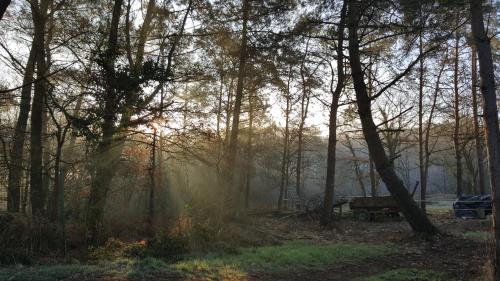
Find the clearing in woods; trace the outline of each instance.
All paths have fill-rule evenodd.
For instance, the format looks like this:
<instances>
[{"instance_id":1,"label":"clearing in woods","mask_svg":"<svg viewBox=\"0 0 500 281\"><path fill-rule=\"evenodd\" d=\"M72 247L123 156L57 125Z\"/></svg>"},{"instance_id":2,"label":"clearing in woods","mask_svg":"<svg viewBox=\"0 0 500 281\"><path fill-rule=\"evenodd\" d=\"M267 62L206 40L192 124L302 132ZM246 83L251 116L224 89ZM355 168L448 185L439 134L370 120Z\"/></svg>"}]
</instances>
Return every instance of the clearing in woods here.
<instances>
[{"instance_id":1,"label":"clearing in woods","mask_svg":"<svg viewBox=\"0 0 500 281\"><path fill-rule=\"evenodd\" d=\"M483 273L488 256L490 220L464 220L453 218L452 213L442 212L428 215L445 234L437 238L415 237L403 219L378 219L373 222L358 222L348 216L337 222L333 229L321 229L316 222L305 216L299 216L293 213L259 212L247 216L242 220L231 224L232 231L240 238L242 247L228 247L221 252L208 254L193 254L178 261L172 262L152 258L136 259L124 258L87 262L73 261L57 264L51 261L46 264L29 267L12 267L0 269L0 280L340 280L358 280L362 281L391 280L478 280Z\"/></svg>"}]
</instances>

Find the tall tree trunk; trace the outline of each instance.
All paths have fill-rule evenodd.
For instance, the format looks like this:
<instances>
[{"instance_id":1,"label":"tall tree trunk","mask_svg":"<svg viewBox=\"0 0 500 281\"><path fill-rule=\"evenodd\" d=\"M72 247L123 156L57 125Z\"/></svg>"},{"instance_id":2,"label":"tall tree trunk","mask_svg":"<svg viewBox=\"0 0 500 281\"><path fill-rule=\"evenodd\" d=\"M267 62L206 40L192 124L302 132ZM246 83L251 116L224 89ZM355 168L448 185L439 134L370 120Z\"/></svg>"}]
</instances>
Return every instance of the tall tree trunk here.
<instances>
[{"instance_id":1,"label":"tall tree trunk","mask_svg":"<svg viewBox=\"0 0 500 281\"><path fill-rule=\"evenodd\" d=\"M370 194L372 197L376 197L379 186L379 181L377 178L377 177L374 164L371 156L369 156L369 168L370 184L371 190ZM365 196L366 198L366 193Z\"/></svg>"},{"instance_id":2,"label":"tall tree trunk","mask_svg":"<svg viewBox=\"0 0 500 281\"><path fill-rule=\"evenodd\" d=\"M462 157L462 153L460 147L460 107L460 100L458 80L459 64L459 35L457 30L455 40L454 75L454 129L453 138L455 154L456 164L456 192L458 198L463 194L463 176Z\"/></svg>"},{"instance_id":3,"label":"tall tree trunk","mask_svg":"<svg viewBox=\"0 0 500 281\"><path fill-rule=\"evenodd\" d=\"M31 115L30 154L31 161L30 188L30 197L32 210L32 214L39 215L44 213L45 198L46 196L43 186L43 140L42 136L43 128L43 115L44 101L47 90L46 72L45 39L45 35L47 16L48 0L43 0L39 3L31 2L34 27L34 45L35 51L37 80L34 85L34 92Z\"/></svg>"},{"instance_id":4,"label":"tall tree trunk","mask_svg":"<svg viewBox=\"0 0 500 281\"><path fill-rule=\"evenodd\" d=\"M225 135L223 143L223 147L227 149L229 142L230 131L231 125L231 119L233 104L233 95L234 81L234 77L231 77L230 84L229 82L228 92L225 109L226 114L225 123Z\"/></svg>"},{"instance_id":5,"label":"tall tree trunk","mask_svg":"<svg viewBox=\"0 0 500 281\"><path fill-rule=\"evenodd\" d=\"M336 170L336 156L337 134L337 113L339 105L339 99L344 87L344 62L343 47L344 33L345 19L347 7L347 3L344 1L342 6L337 35L338 39L336 52L337 58L337 82L335 90L333 90L334 72L333 66L330 65L332 78L330 86L330 91L332 95L332 101L330 107L329 130L326 179L325 192L322 214L320 220L320 225L326 226L332 222L332 212L334 201L335 174Z\"/></svg>"},{"instance_id":6,"label":"tall tree trunk","mask_svg":"<svg viewBox=\"0 0 500 281\"><path fill-rule=\"evenodd\" d=\"M420 190L420 206L423 212L426 213L426 203L427 183L427 179L424 155L424 126L423 122L424 108L424 91L423 93L424 85L424 59L422 58L419 63L419 91L418 114L418 144L419 152L418 150L419 162ZM419 55L422 55L423 51L423 44L422 35L420 32L419 39Z\"/></svg>"},{"instance_id":7,"label":"tall tree trunk","mask_svg":"<svg viewBox=\"0 0 500 281\"><path fill-rule=\"evenodd\" d=\"M153 129L153 138L151 150L151 156L150 177L150 181L149 200L148 217L148 221L151 233L152 233L154 223L155 213L155 201L156 179L156 169L157 171L156 162L156 157L157 129L155 126Z\"/></svg>"},{"instance_id":8,"label":"tall tree trunk","mask_svg":"<svg viewBox=\"0 0 500 281\"><path fill-rule=\"evenodd\" d=\"M478 176L478 181L479 189L475 191L479 191L479 194L485 194L486 188L485 189L484 160L483 148L482 146L481 137L482 133L480 132L478 116L477 87L478 87L477 74L477 54L475 46L472 46L472 100L473 114L474 134L475 146L477 162Z\"/></svg>"},{"instance_id":9,"label":"tall tree trunk","mask_svg":"<svg viewBox=\"0 0 500 281\"><path fill-rule=\"evenodd\" d=\"M10 165L8 181L8 193L7 210L10 212L20 212L21 190L21 181L23 174L23 161L27 122L29 117L31 98L32 83L34 74L35 54L34 41L26 64L23 80L23 86L21 90L21 97L18 116L12 141L13 144L10 153Z\"/></svg>"},{"instance_id":10,"label":"tall tree trunk","mask_svg":"<svg viewBox=\"0 0 500 281\"><path fill-rule=\"evenodd\" d=\"M106 89L105 96L102 129L102 136L95 153L90 197L88 202L87 217L87 242L92 245L100 242L101 224L107 195L116 170L115 166L119 161L125 144L126 136L125 131L130 125L130 121L137 109L134 99L125 99L125 104L119 109L117 104L120 98L114 86L115 80L115 64L119 54L118 41L118 29L122 10L123 0L115 0L114 4L107 49L105 54L107 60L104 67ZM183 34L187 18L191 10L193 1L188 1L188 5L178 33L174 36L172 44L166 60L165 72L167 77L172 76L172 59L176 48ZM140 30L139 41L135 65L129 67L133 68L132 75L136 76L139 72L138 68L143 64L142 53L144 46L140 38L146 38L150 30L151 19L145 19ZM160 82L153 92L142 102L144 107L153 100L156 95L162 88L164 84ZM155 0L149 0L146 16L151 18L154 14ZM127 95L132 96L137 94L134 89ZM119 118L119 126L115 125Z\"/></svg>"},{"instance_id":11,"label":"tall tree trunk","mask_svg":"<svg viewBox=\"0 0 500 281\"><path fill-rule=\"evenodd\" d=\"M432 234L437 233L437 230L424 213L420 209L405 187L402 181L395 172L393 168L390 160L385 153L384 148L373 119L371 107L371 100L368 95L366 85L364 79L364 73L361 63L358 38L358 27L360 15L359 8L359 2L354 0L350 0L348 9L349 49L349 58L351 66L353 82L356 95L356 100L358 107L358 112L361 120L364 137L368 145L369 151L373 158L377 171L386 185L389 191L400 207L406 219L414 231Z\"/></svg>"},{"instance_id":12,"label":"tall tree trunk","mask_svg":"<svg viewBox=\"0 0 500 281\"><path fill-rule=\"evenodd\" d=\"M249 122L248 137L246 151L246 173L245 190L244 201L245 209L248 209L249 205L249 201L251 184L251 178L253 174L253 153L252 148L253 126L253 120L254 116L253 111L253 106L252 95L249 95L248 100L249 98Z\"/></svg>"},{"instance_id":13,"label":"tall tree trunk","mask_svg":"<svg viewBox=\"0 0 500 281\"><path fill-rule=\"evenodd\" d=\"M286 99L285 118L285 124L284 141L282 157L281 168L281 175L279 195L278 202L278 208L280 211L283 207L283 203L285 192L288 187L288 174L289 166L288 168L289 156L289 150L290 136L289 125L291 106L290 85L292 74L292 64L289 67L289 73L285 98Z\"/></svg>"},{"instance_id":14,"label":"tall tree trunk","mask_svg":"<svg viewBox=\"0 0 500 281\"><path fill-rule=\"evenodd\" d=\"M28 166L25 172L24 173L25 181L23 186L23 190L21 200L21 212L24 214L26 214L27 210L29 194L30 180L31 170L29 165L31 164L28 161Z\"/></svg>"},{"instance_id":15,"label":"tall tree trunk","mask_svg":"<svg viewBox=\"0 0 500 281\"><path fill-rule=\"evenodd\" d=\"M437 100L440 89L440 85L442 74L443 74L448 56L446 55L443 59L441 66L436 79L429 115L425 124L423 123L424 119L423 114L424 109L423 104L423 77L424 73L423 68L423 64L421 64L421 69L420 73L421 79L419 103L419 163L421 194L420 198L421 200L420 204L423 211L426 212L426 197L428 181L428 174L431 154L433 153L433 148L430 147L430 135L433 122L434 113L437 105ZM422 44L420 49L422 52Z\"/></svg>"},{"instance_id":16,"label":"tall tree trunk","mask_svg":"<svg viewBox=\"0 0 500 281\"><path fill-rule=\"evenodd\" d=\"M240 117L242 100L243 98L244 82L246 74L247 48L248 35L247 33L250 8L250 0L243 0L242 15L243 13L242 24L242 31L240 44L238 77L235 96L232 121L231 135L229 140L229 144L225 169L226 173L227 188L226 193L226 203L230 206L236 202L235 197L236 193L233 187L236 157L239 131L239 121Z\"/></svg>"},{"instance_id":17,"label":"tall tree trunk","mask_svg":"<svg viewBox=\"0 0 500 281\"><path fill-rule=\"evenodd\" d=\"M69 123L64 127L58 124L56 117L52 111L50 111L52 119L57 126L56 137L56 151L54 159L54 187L50 196L49 200L49 204L47 209L49 217L54 223L63 218L64 196L64 179L65 173L62 167L65 165L61 163L63 155L63 149L67 131L71 125ZM61 222L61 227L63 224Z\"/></svg>"},{"instance_id":18,"label":"tall tree trunk","mask_svg":"<svg viewBox=\"0 0 500 281\"><path fill-rule=\"evenodd\" d=\"M499 127L497 101L495 83L494 68L491 50L490 40L485 32L482 1L478 0L470 0L471 24L472 33L479 60L481 84L481 91L483 98L483 115L486 133L486 139L489 161L491 187L493 198L493 227L495 232L493 242L493 263L495 280L500 280L500 132Z\"/></svg>"},{"instance_id":19,"label":"tall tree trunk","mask_svg":"<svg viewBox=\"0 0 500 281\"><path fill-rule=\"evenodd\" d=\"M370 188L370 193L372 197L373 197L377 196L378 186L378 182L373 161L371 156L368 152L369 158L369 166ZM372 69L373 65L372 60L372 56L370 56L369 64L368 69L368 93L370 98L373 94L373 76ZM359 178L360 172L359 167L359 163L358 163L355 168L356 168L356 173L358 176L358 178L363 189L364 198L365 196L366 198L366 191L364 187L364 184L361 178L360 176ZM354 150L352 150L353 155L355 158L354 151Z\"/></svg>"},{"instance_id":20,"label":"tall tree trunk","mask_svg":"<svg viewBox=\"0 0 500 281\"><path fill-rule=\"evenodd\" d=\"M115 167L120 155L119 145L113 143L113 138L116 131L115 125L116 119L116 93L113 87L115 78L115 62L118 55L118 29L122 8L123 0L115 0L113 9L108 42L106 53L105 73L106 85L102 131L102 137L98 145L94 161L90 195L88 203L87 214L86 218L87 222L87 244L94 245L98 243L100 239L101 224L106 197L108 191L115 172Z\"/></svg>"},{"instance_id":21,"label":"tall tree trunk","mask_svg":"<svg viewBox=\"0 0 500 281\"><path fill-rule=\"evenodd\" d=\"M421 182L420 180L421 188L421 207L425 214L426 211L426 196L428 180L428 174L430 163L430 158L433 151L434 146L430 147L430 138L431 130L433 123L433 119L434 113L436 109L438 95L440 91L440 83L442 75L445 69L447 57L446 55L441 64L441 67L437 76L433 95L432 99L433 98L430 110L429 116L426 122L426 126L423 131L423 157L422 161L423 169L421 169Z\"/></svg>"},{"instance_id":22,"label":"tall tree trunk","mask_svg":"<svg viewBox=\"0 0 500 281\"><path fill-rule=\"evenodd\" d=\"M303 148L304 144L303 140L305 123L308 113L309 104L310 100L310 96L305 76L306 69L305 68L305 62L307 57L308 51L309 41L307 41L306 49L303 58L300 68L300 72L302 83L302 92L300 108L300 116L298 132L297 150L296 173L296 192L298 197L301 198L301 185L303 181L302 178L302 171L303 163L302 165L303 152Z\"/></svg>"},{"instance_id":23,"label":"tall tree trunk","mask_svg":"<svg viewBox=\"0 0 500 281\"><path fill-rule=\"evenodd\" d=\"M221 129L222 108L222 104L224 91L223 92L224 86L224 75L223 70L221 67L220 78L220 86L217 107L217 119L216 123L217 145L217 158L216 167L217 175L220 175L220 164L222 156L223 148Z\"/></svg>"},{"instance_id":24,"label":"tall tree trunk","mask_svg":"<svg viewBox=\"0 0 500 281\"><path fill-rule=\"evenodd\" d=\"M65 186L68 169L68 166L72 165L75 156L74 153L77 138L78 134L77 128L73 127L71 129L71 135L69 140L69 144L63 148L62 155L62 162L60 168L60 175L63 187ZM79 190L75 190L75 192L71 195L69 195L73 198L69 200L75 203L75 215L77 218L80 210L79 203L80 201ZM77 119L80 116L80 112L83 101L83 94L80 94L76 103L75 108L73 113L73 117Z\"/></svg>"},{"instance_id":25,"label":"tall tree trunk","mask_svg":"<svg viewBox=\"0 0 500 281\"><path fill-rule=\"evenodd\" d=\"M50 196L49 201L48 215L51 220L55 222L59 220L64 228L64 188L67 171L67 165L72 162L73 157L72 154L75 147L77 132L73 129L70 141L69 146L65 147L66 136L68 131L71 127L71 123L68 123L62 127L58 122L59 122L53 111L49 107L49 112L53 122L57 126L56 137L56 151L54 159L54 187ZM73 114L74 118L78 118L84 96L80 95L76 103Z\"/></svg>"}]
</instances>

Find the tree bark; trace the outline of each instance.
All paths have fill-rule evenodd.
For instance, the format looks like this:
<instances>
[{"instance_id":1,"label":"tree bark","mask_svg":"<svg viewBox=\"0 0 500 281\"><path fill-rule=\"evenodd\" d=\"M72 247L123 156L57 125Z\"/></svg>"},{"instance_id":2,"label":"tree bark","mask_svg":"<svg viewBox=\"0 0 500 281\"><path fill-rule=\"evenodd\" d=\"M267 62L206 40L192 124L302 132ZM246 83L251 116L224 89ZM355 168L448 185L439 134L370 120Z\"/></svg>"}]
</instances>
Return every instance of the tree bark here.
<instances>
[{"instance_id":1,"label":"tree bark","mask_svg":"<svg viewBox=\"0 0 500 281\"><path fill-rule=\"evenodd\" d=\"M493 221L494 235L492 255L494 271L494 280L500 280L500 192L499 188L500 182L500 132L499 127L497 101L495 83L494 68L491 50L490 40L485 32L482 1L478 0L470 0L471 26L472 33L479 60L481 84L481 91L483 98L483 115L486 133L485 132L489 161L490 177L493 202Z\"/></svg>"},{"instance_id":2,"label":"tree bark","mask_svg":"<svg viewBox=\"0 0 500 281\"><path fill-rule=\"evenodd\" d=\"M45 35L47 16L48 0L42 0L40 4L31 2L34 27L34 45L35 51L37 80L34 84L34 93L31 113L30 156L31 161L30 188L30 196L32 212L33 215L39 215L44 213L44 210L46 193L43 186L43 147L43 115L44 101L47 90L46 72L45 39Z\"/></svg>"},{"instance_id":3,"label":"tree bark","mask_svg":"<svg viewBox=\"0 0 500 281\"><path fill-rule=\"evenodd\" d=\"M245 186L244 203L245 209L249 209L249 201L251 185L251 178L253 174L253 153L252 149L253 131L253 120L254 116L253 111L253 106L252 95L249 95L248 100L249 98L249 118L248 137L246 151L246 169Z\"/></svg>"},{"instance_id":4,"label":"tree bark","mask_svg":"<svg viewBox=\"0 0 500 281\"><path fill-rule=\"evenodd\" d=\"M231 135L229 140L229 144L225 169L226 173L227 188L226 193L226 202L230 207L235 201L235 190L233 190L234 174L235 170L234 167L236 160L237 149L239 130L239 122L241 110L241 106L243 97L244 83L246 73L247 49L248 34L247 33L250 8L250 0L243 0L242 15L243 13L242 22L242 32L240 44L238 77L236 89L232 120Z\"/></svg>"},{"instance_id":5,"label":"tree bark","mask_svg":"<svg viewBox=\"0 0 500 281\"><path fill-rule=\"evenodd\" d=\"M150 162L151 160L150 173L150 185L149 196L148 221L151 233L153 229L155 216L155 200L156 180L157 172L156 174L157 169L156 164L157 160L156 159L157 133L157 129L155 126L153 129L153 138L151 150L151 157Z\"/></svg>"},{"instance_id":6,"label":"tree bark","mask_svg":"<svg viewBox=\"0 0 500 281\"><path fill-rule=\"evenodd\" d=\"M291 106L290 85L292 74L292 67L290 64L289 69L289 77L288 77L286 93L285 97L286 101L285 116L285 124L284 141L282 157L281 168L281 172L280 189L278 201L278 208L280 211L283 207L283 200L285 195L285 191L288 187L288 174L289 166L288 168L289 156L289 152L290 134L289 125Z\"/></svg>"},{"instance_id":7,"label":"tree bark","mask_svg":"<svg viewBox=\"0 0 500 281\"><path fill-rule=\"evenodd\" d=\"M456 166L456 192L458 198L463 194L463 176L462 157L462 153L460 147L460 107L460 99L458 83L459 59L459 36L457 30L455 40L454 75L454 129L453 138L455 154Z\"/></svg>"},{"instance_id":8,"label":"tree bark","mask_svg":"<svg viewBox=\"0 0 500 281\"><path fill-rule=\"evenodd\" d=\"M298 132L297 150L296 169L296 192L298 197L301 198L301 185L303 181L302 176L302 167L303 149L304 143L303 139L305 123L308 114L308 110L310 101L310 94L307 88L307 83L305 77L305 62L307 57L309 42L308 40L305 51L300 68L300 72L302 83L302 92L300 108L300 116Z\"/></svg>"},{"instance_id":9,"label":"tree bark","mask_svg":"<svg viewBox=\"0 0 500 281\"><path fill-rule=\"evenodd\" d=\"M372 197L373 197L377 196L377 192L379 187L379 181L376 174L374 164L371 156L368 152L369 160L369 166L370 188L370 193ZM373 84L372 69L373 65L372 60L372 56L370 56L370 59L368 69L368 93L370 98L373 94ZM366 197L366 192L363 181L362 180L359 176L360 174L359 163L354 167L357 169L356 172L357 175L363 190L364 197ZM354 157L355 157L354 152L354 150L351 151Z\"/></svg>"},{"instance_id":10,"label":"tree bark","mask_svg":"<svg viewBox=\"0 0 500 281\"><path fill-rule=\"evenodd\" d=\"M423 57L419 63L419 91L418 114L418 141L419 149L418 153L419 159L419 165L420 187L420 207L425 214L426 212L426 202L427 182L426 165L424 157L424 126L423 122L424 106L423 102L424 98L424 62ZM422 55L423 51L423 44L422 35L420 32L419 41L419 55Z\"/></svg>"},{"instance_id":11,"label":"tree bark","mask_svg":"<svg viewBox=\"0 0 500 281\"><path fill-rule=\"evenodd\" d=\"M372 197L378 196L377 195L377 194L379 186L379 180L375 172L375 167L371 156L369 156L369 171L371 192L370 193ZM366 196L366 192L364 192L365 194L365 198Z\"/></svg>"},{"instance_id":12,"label":"tree bark","mask_svg":"<svg viewBox=\"0 0 500 281\"><path fill-rule=\"evenodd\" d=\"M477 54L475 46L472 46L472 81L472 99L473 115L474 135L476 155L477 159L478 179L477 183L479 186L478 191L480 195L485 194L486 190L485 185L485 179L484 170L485 172L484 163L484 157L482 144L481 139L482 134L480 130L478 116L477 88L478 84L477 77Z\"/></svg>"},{"instance_id":13,"label":"tree bark","mask_svg":"<svg viewBox=\"0 0 500 281\"><path fill-rule=\"evenodd\" d=\"M330 89L332 96L332 101L330 107L329 130L326 179L325 192L322 214L320 220L320 225L326 226L332 222L332 212L334 201L335 175L336 171L336 156L337 134L337 115L339 104L339 99L344 87L345 76L344 73L344 60L343 49L344 33L345 19L347 7L347 3L344 1L342 6L337 35L338 39L336 52L337 58L337 82L335 90L333 90L334 71L332 65L331 68L332 80L330 85Z\"/></svg>"},{"instance_id":14,"label":"tree bark","mask_svg":"<svg viewBox=\"0 0 500 281\"><path fill-rule=\"evenodd\" d=\"M107 49L105 54L107 59L104 66L105 88L105 96L101 139L95 152L95 161L87 212L87 244L94 245L100 242L100 232L102 228L101 224L104 211L104 207L108 191L115 173L115 166L119 162L126 139L125 131L130 125L131 118L141 107L135 106L134 99L125 98L125 102L120 109L117 104L121 99L115 89L115 64L119 54L118 37L118 29L122 10L123 0L115 0L114 4ZM183 33L187 18L191 10L193 1L189 1L179 32L175 35L169 52L167 56L167 63L165 70L167 79L171 76L172 60L175 50ZM151 19L145 19L140 31L140 36L146 38L150 30ZM143 44L140 40L137 52L135 66L141 66L143 62ZM142 106L147 105L162 88L164 81L160 81L160 85L156 87L155 91L144 100ZM150 0L148 5L147 16L151 18L154 14L155 0ZM134 69L132 75L136 76L139 72L137 67L129 66ZM132 96L138 94L132 90L128 95ZM119 118L119 126L115 125Z\"/></svg>"},{"instance_id":15,"label":"tree bark","mask_svg":"<svg viewBox=\"0 0 500 281\"><path fill-rule=\"evenodd\" d=\"M113 143L113 138L116 131L115 125L116 119L116 93L113 87L115 78L115 63L118 53L118 27L122 8L123 0L115 0L113 9L108 42L106 53L107 60L105 64L105 71L106 87L102 131L102 137L98 145L93 166L94 170L91 184L91 188L87 211L87 244L94 245L100 242L100 236L101 224L106 197L108 191L115 171L115 166L119 158L120 151L118 145Z\"/></svg>"},{"instance_id":16,"label":"tree bark","mask_svg":"<svg viewBox=\"0 0 500 281\"><path fill-rule=\"evenodd\" d=\"M349 58L351 66L353 82L356 95L356 100L358 107L358 112L361 120L363 133L377 170L382 179L393 197L400 207L406 219L414 231L423 233L436 234L437 230L424 213L420 209L405 187L402 181L395 172L393 168L390 160L385 153L384 148L373 119L371 108L371 101L369 97L364 79L364 73L361 63L358 38L358 27L360 15L359 8L359 2L354 0L350 0L348 11L349 47Z\"/></svg>"},{"instance_id":17,"label":"tree bark","mask_svg":"<svg viewBox=\"0 0 500 281\"><path fill-rule=\"evenodd\" d=\"M8 181L8 193L7 210L10 212L20 212L21 181L23 174L23 161L27 122L29 118L30 107L31 101L32 83L34 75L35 54L34 41L26 64L23 80L23 86L21 90L21 98L19 108L19 113L14 132L12 142L13 144L10 153L10 165Z\"/></svg>"},{"instance_id":18,"label":"tree bark","mask_svg":"<svg viewBox=\"0 0 500 281\"><path fill-rule=\"evenodd\" d=\"M421 94L419 101L419 161L420 179L419 183L421 187L420 205L422 210L426 213L426 198L428 179L428 174L430 162L430 158L434 149L430 145L430 135L433 122L434 113L436 109L438 96L440 89L440 81L446 65L447 56L445 56L441 64L441 66L436 79L429 115L426 121L426 124L423 124L423 91ZM424 73L422 64L422 70L419 74L423 77ZM423 88L423 84L419 87Z\"/></svg>"}]
</instances>

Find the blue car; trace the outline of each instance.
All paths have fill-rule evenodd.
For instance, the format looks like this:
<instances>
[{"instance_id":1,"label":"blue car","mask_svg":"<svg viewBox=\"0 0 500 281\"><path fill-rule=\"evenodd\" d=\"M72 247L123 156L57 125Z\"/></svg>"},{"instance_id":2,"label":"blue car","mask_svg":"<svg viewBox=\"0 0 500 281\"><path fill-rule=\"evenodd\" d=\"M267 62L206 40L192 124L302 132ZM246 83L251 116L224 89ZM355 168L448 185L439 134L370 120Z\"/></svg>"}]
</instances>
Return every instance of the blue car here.
<instances>
[{"instance_id":1,"label":"blue car","mask_svg":"<svg viewBox=\"0 0 500 281\"><path fill-rule=\"evenodd\" d=\"M483 218L487 215L492 214L492 200L490 195L475 195L473 196L469 195L465 195L458 198L453 204L454 213L457 218Z\"/></svg>"}]
</instances>

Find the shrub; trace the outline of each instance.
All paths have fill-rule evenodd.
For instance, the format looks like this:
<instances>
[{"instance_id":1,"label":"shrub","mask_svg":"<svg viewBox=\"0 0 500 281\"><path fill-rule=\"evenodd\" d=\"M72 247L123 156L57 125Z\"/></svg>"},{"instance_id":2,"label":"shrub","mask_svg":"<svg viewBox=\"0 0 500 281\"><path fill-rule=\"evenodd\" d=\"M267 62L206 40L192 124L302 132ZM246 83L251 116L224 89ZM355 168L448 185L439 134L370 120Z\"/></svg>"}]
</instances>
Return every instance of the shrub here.
<instances>
[{"instance_id":1,"label":"shrub","mask_svg":"<svg viewBox=\"0 0 500 281\"><path fill-rule=\"evenodd\" d=\"M0 249L0 265L9 265L16 264L31 265L33 262L33 256L28 254L24 251L17 250L11 249Z\"/></svg>"},{"instance_id":2,"label":"shrub","mask_svg":"<svg viewBox=\"0 0 500 281\"><path fill-rule=\"evenodd\" d=\"M151 239L147 241L146 246L146 255L151 257L160 258L170 262L179 261L189 250L189 245L188 241L185 237L178 235L173 235L166 232L161 232Z\"/></svg>"},{"instance_id":3,"label":"shrub","mask_svg":"<svg viewBox=\"0 0 500 281\"><path fill-rule=\"evenodd\" d=\"M137 258L141 258L146 257L147 253L146 243L143 239L143 241L136 242L127 244L123 250L123 256L133 258L133 257Z\"/></svg>"},{"instance_id":4,"label":"shrub","mask_svg":"<svg viewBox=\"0 0 500 281\"><path fill-rule=\"evenodd\" d=\"M103 246L90 249L88 257L92 260L115 260L121 258L144 258L147 254L146 241L141 241L137 242L127 243L115 238L109 238Z\"/></svg>"},{"instance_id":5,"label":"shrub","mask_svg":"<svg viewBox=\"0 0 500 281\"><path fill-rule=\"evenodd\" d=\"M200 250L208 250L212 248L214 243L218 237L218 232L219 232L217 228L209 224L204 224L198 223L193 225L189 233L190 240L192 248Z\"/></svg>"},{"instance_id":6,"label":"shrub","mask_svg":"<svg viewBox=\"0 0 500 281\"><path fill-rule=\"evenodd\" d=\"M187 239L181 236L172 235L164 232L158 234L150 240L128 243L122 241L114 238L109 238L103 246L90 249L88 257L92 260L116 260L122 258L140 258L153 257L162 259L171 262L178 261L187 253L189 248Z\"/></svg>"},{"instance_id":7,"label":"shrub","mask_svg":"<svg viewBox=\"0 0 500 281\"><path fill-rule=\"evenodd\" d=\"M126 247L126 243L118 239L110 238L105 243L103 246L90 248L88 256L90 260L95 260L108 259L113 260L118 258L123 257L124 250Z\"/></svg>"},{"instance_id":8,"label":"shrub","mask_svg":"<svg viewBox=\"0 0 500 281\"><path fill-rule=\"evenodd\" d=\"M0 213L0 237L1 253L0 264L27 264L31 263L32 258L38 255L47 253L51 250L57 249L60 245L54 243L58 243L62 240L59 238L60 232L56 224L51 223L42 217L30 217L23 214L11 213Z\"/></svg>"}]
</instances>

